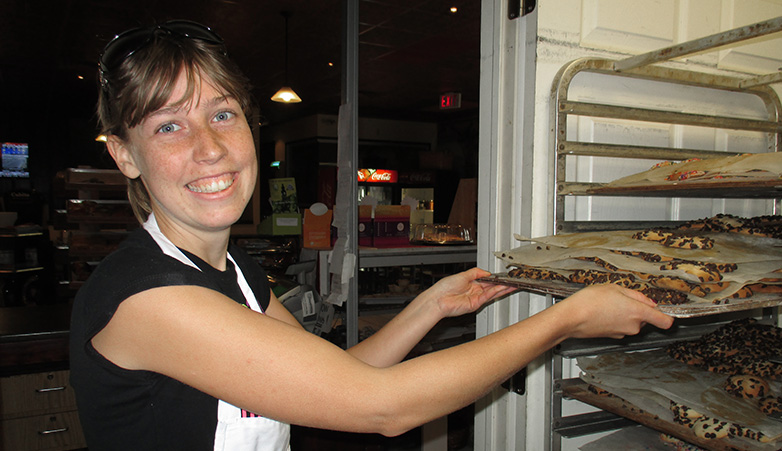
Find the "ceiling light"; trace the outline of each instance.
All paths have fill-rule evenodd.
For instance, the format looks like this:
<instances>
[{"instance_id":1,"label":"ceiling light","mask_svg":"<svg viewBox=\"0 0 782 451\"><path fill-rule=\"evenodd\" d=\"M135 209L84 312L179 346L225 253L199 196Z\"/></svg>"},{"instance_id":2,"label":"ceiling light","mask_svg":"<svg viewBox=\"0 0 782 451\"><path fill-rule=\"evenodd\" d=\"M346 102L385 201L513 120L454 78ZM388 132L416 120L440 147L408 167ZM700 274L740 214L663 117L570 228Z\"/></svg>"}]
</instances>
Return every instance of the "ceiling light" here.
<instances>
[{"instance_id":1,"label":"ceiling light","mask_svg":"<svg viewBox=\"0 0 782 451\"><path fill-rule=\"evenodd\" d=\"M281 13L285 20L285 85L271 97L272 101L284 103L296 103L301 102L301 98L293 90L288 84L288 19L291 13L285 12Z\"/></svg>"},{"instance_id":2,"label":"ceiling light","mask_svg":"<svg viewBox=\"0 0 782 451\"><path fill-rule=\"evenodd\" d=\"M301 98L288 86L284 86L274 94L271 98L272 101L284 103L296 103L301 102Z\"/></svg>"},{"instance_id":3,"label":"ceiling light","mask_svg":"<svg viewBox=\"0 0 782 451\"><path fill-rule=\"evenodd\" d=\"M453 6L450 8L450 12L452 13L456 13L458 10L459 9L455 6Z\"/></svg>"}]
</instances>

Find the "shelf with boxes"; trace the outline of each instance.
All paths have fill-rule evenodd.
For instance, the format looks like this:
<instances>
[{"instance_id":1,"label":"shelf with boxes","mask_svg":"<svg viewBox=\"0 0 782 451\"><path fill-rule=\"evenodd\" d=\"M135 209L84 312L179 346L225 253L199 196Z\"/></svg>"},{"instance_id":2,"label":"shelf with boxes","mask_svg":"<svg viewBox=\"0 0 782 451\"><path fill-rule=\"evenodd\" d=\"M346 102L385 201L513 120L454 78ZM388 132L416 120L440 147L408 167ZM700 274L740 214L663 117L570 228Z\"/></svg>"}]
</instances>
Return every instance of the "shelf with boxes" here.
<instances>
[{"instance_id":1,"label":"shelf with boxes","mask_svg":"<svg viewBox=\"0 0 782 451\"><path fill-rule=\"evenodd\" d=\"M62 297L71 298L101 260L118 246L128 233L139 226L127 199L125 177L117 170L76 168L70 168L59 173L55 179L55 197L58 201L53 217L57 267L60 288L58 295Z\"/></svg>"},{"instance_id":2,"label":"shelf with boxes","mask_svg":"<svg viewBox=\"0 0 782 451\"><path fill-rule=\"evenodd\" d=\"M367 248L396 248L410 246L470 245L474 243L469 227L456 224L413 223L413 212L408 205L379 205L374 207L361 204L358 208L358 245ZM302 224L303 247L313 249L327 249L332 247L338 234L332 224L332 211L321 204L322 208L314 207L305 210Z\"/></svg>"},{"instance_id":3,"label":"shelf with boxes","mask_svg":"<svg viewBox=\"0 0 782 451\"><path fill-rule=\"evenodd\" d=\"M366 247L387 248L410 245L410 206L388 205L379 205L375 207L361 204L358 208L358 245ZM303 246L312 249L325 249L332 247L337 237L337 233L332 224L332 211L327 209L324 204L316 204L305 210L302 224Z\"/></svg>"}]
</instances>

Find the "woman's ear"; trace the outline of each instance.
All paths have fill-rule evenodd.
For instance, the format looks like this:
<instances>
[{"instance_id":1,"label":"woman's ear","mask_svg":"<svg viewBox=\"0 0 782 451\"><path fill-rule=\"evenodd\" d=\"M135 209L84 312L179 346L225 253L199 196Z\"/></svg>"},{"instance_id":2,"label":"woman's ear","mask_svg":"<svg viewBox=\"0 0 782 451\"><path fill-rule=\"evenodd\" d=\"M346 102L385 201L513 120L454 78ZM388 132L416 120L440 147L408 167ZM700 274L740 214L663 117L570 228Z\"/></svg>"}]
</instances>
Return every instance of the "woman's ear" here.
<instances>
[{"instance_id":1,"label":"woman's ear","mask_svg":"<svg viewBox=\"0 0 782 451\"><path fill-rule=\"evenodd\" d=\"M132 153L123 140L116 135L109 135L106 144L109 152L121 172L130 179L134 179L140 176L140 171L134 162Z\"/></svg>"}]
</instances>

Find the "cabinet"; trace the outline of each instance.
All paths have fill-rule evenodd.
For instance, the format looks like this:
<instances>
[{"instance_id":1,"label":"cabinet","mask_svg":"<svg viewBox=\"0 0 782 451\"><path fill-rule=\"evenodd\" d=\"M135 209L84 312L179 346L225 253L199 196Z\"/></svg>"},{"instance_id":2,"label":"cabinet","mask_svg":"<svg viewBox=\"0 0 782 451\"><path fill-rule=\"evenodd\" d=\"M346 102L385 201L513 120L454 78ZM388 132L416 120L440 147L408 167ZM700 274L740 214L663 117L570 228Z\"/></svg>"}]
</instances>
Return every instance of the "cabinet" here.
<instances>
[{"instance_id":1,"label":"cabinet","mask_svg":"<svg viewBox=\"0 0 782 451\"><path fill-rule=\"evenodd\" d=\"M0 433L2 449L10 451L67 450L82 448L86 446L79 421L74 393L68 382L68 370L56 371L0 377Z\"/></svg>"},{"instance_id":2,"label":"cabinet","mask_svg":"<svg viewBox=\"0 0 782 451\"><path fill-rule=\"evenodd\" d=\"M74 393L69 384L68 357L68 330L71 307L64 303L46 305L0 308L0 402L0 451L57 450L70 450L86 448L78 417Z\"/></svg>"}]
</instances>

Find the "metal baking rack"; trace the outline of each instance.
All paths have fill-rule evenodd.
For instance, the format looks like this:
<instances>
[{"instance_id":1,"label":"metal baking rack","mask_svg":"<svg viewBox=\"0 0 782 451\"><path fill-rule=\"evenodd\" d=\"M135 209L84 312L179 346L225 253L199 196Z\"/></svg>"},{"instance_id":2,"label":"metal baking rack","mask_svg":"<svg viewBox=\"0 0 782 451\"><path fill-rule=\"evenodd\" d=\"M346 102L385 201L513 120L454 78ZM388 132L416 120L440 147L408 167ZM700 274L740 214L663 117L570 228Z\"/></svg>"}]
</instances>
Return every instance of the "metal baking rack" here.
<instances>
[{"instance_id":1,"label":"metal baking rack","mask_svg":"<svg viewBox=\"0 0 782 451\"><path fill-rule=\"evenodd\" d=\"M776 92L768 85L782 81L782 72L745 78L690 71L659 64L681 57L710 50L749 39L782 31L782 17L620 60L585 58L573 61L562 67L555 78L551 93L552 111L551 141L554 155L550 178L555 183L553 189L553 230L554 234L644 228L676 225L677 221L578 221L565 219L565 199L570 196L594 196L602 184L567 181L566 176L567 157L584 156L678 161L693 158L727 157L738 153L682 148L620 145L577 141L568 138L568 123L573 117L582 116L767 133L768 152L778 152L782 141L780 117L782 106ZM739 92L756 96L765 106L768 117L753 120L714 114L696 114L578 101L569 98L571 83L576 76L586 71L616 78L618 83L623 77L635 78L720 91ZM562 359L619 350L652 349L677 340L697 337L731 319L722 316L695 319L673 331L654 332L638 337L630 337L618 343L614 341L585 340L560 346L551 362L552 386L551 399L551 450L561 450L561 438L581 436L622 427L629 422L626 418L605 411L562 417L562 401L574 381L562 380ZM620 190L599 195L614 196L733 198L757 198L774 199L774 213L779 214L782 187L782 183L737 188L729 185L682 190ZM771 321L777 314L766 309L763 320ZM715 443L712 449L723 449L724 443Z\"/></svg>"}]
</instances>

